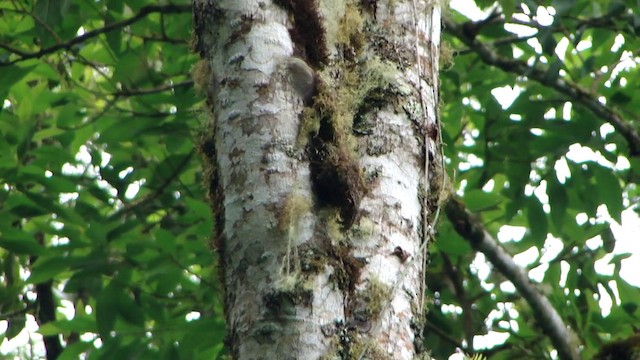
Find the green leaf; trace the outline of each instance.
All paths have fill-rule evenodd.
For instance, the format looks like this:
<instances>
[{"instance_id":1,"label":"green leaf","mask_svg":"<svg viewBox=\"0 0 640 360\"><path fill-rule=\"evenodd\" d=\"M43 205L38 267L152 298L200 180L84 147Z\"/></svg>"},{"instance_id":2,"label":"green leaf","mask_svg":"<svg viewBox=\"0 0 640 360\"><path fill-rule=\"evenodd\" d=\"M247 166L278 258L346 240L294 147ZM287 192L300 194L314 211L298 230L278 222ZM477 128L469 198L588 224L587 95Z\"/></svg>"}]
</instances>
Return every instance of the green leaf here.
<instances>
[{"instance_id":1,"label":"green leaf","mask_svg":"<svg viewBox=\"0 0 640 360\"><path fill-rule=\"evenodd\" d=\"M118 313L118 299L121 289L113 284L113 281L110 285L104 288L96 300L96 320L98 332L103 340L111 337L110 333L114 327Z\"/></svg>"},{"instance_id":2,"label":"green leaf","mask_svg":"<svg viewBox=\"0 0 640 360\"><path fill-rule=\"evenodd\" d=\"M607 16L611 16L613 17L619 15L624 12L627 8L629 4L625 1L618 0L614 0L610 2Z\"/></svg>"},{"instance_id":3,"label":"green leaf","mask_svg":"<svg viewBox=\"0 0 640 360\"><path fill-rule=\"evenodd\" d=\"M19 81L33 70L37 65L33 65L25 67L23 67L16 65L10 65L2 68L0 72L0 84L3 84L0 87L0 99L6 99L12 85Z\"/></svg>"},{"instance_id":4,"label":"green leaf","mask_svg":"<svg viewBox=\"0 0 640 360\"><path fill-rule=\"evenodd\" d=\"M78 191L77 178L75 182L66 176L62 175L54 175L51 177L42 179L41 182L47 189L48 192L53 193L72 193Z\"/></svg>"},{"instance_id":5,"label":"green leaf","mask_svg":"<svg viewBox=\"0 0 640 360\"><path fill-rule=\"evenodd\" d=\"M544 76L544 81L547 82L552 83L556 82L559 77L559 73L563 66L564 65L562 61L558 60L559 61L554 61L549 67Z\"/></svg>"},{"instance_id":6,"label":"green leaf","mask_svg":"<svg viewBox=\"0 0 640 360\"><path fill-rule=\"evenodd\" d=\"M145 56L135 50L126 52L119 58L115 68L114 79L123 83L129 86L135 85L140 82L141 79L148 75L148 67Z\"/></svg>"},{"instance_id":7,"label":"green leaf","mask_svg":"<svg viewBox=\"0 0 640 360\"><path fill-rule=\"evenodd\" d=\"M145 317L144 310L134 301L133 297L123 292L118 296L118 310L123 319L132 324L139 326L143 326Z\"/></svg>"},{"instance_id":8,"label":"green leaf","mask_svg":"<svg viewBox=\"0 0 640 360\"><path fill-rule=\"evenodd\" d=\"M88 227L86 232L88 237L91 239L94 244L102 244L106 242L107 238L107 229L105 225L97 222L92 222Z\"/></svg>"},{"instance_id":9,"label":"green leaf","mask_svg":"<svg viewBox=\"0 0 640 360\"><path fill-rule=\"evenodd\" d=\"M11 212L17 217L24 218L30 218L40 216L48 213L40 207L24 203L26 204L21 204L11 208Z\"/></svg>"},{"instance_id":10,"label":"green leaf","mask_svg":"<svg viewBox=\"0 0 640 360\"><path fill-rule=\"evenodd\" d=\"M84 333L96 331L96 322L91 316L75 316L74 318L67 320L58 320L46 323L39 327L38 332L44 336L63 334L67 335L73 332L82 334Z\"/></svg>"},{"instance_id":11,"label":"green leaf","mask_svg":"<svg viewBox=\"0 0 640 360\"><path fill-rule=\"evenodd\" d=\"M600 201L606 205L610 216L619 223L621 223L621 218L623 207L623 199L622 188L620 185L620 181L611 169L606 169L598 166L594 168L595 172L595 181L597 185L598 193Z\"/></svg>"},{"instance_id":12,"label":"green leaf","mask_svg":"<svg viewBox=\"0 0 640 360\"><path fill-rule=\"evenodd\" d=\"M62 330L56 326L55 322L50 322L39 326L38 331L41 335L46 336L57 335L62 333Z\"/></svg>"},{"instance_id":13,"label":"green leaf","mask_svg":"<svg viewBox=\"0 0 640 360\"><path fill-rule=\"evenodd\" d=\"M154 234L157 246L163 251L168 254L172 254L176 251L176 246L175 235L168 231L164 229L158 229Z\"/></svg>"},{"instance_id":14,"label":"green leaf","mask_svg":"<svg viewBox=\"0 0 640 360\"><path fill-rule=\"evenodd\" d=\"M19 234L6 228L0 236L0 248L3 248L15 254L34 255L40 255L45 253L45 248L32 238L32 236L25 233Z\"/></svg>"},{"instance_id":15,"label":"green leaf","mask_svg":"<svg viewBox=\"0 0 640 360\"><path fill-rule=\"evenodd\" d=\"M552 6L555 10L558 16L564 15L568 13L573 9L575 8L575 6L576 0L553 0L552 2Z\"/></svg>"},{"instance_id":16,"label":"green leaf","mask_svg":"<svg viewBox=\"0 0 640 360\"><path fill-rule=\"evenodd\" d=\"M601 232L601 236L603 243L603 248L605 252L609 253L613 252L615 248L616 240L615 236L610 226L606 228Z\"/></svg>"},{"instance_id":17,"label":"green leaf","mask_svg":"<svg viewBox=\"0 0 640 360\"><path fill-rule=\"evenodd\" d=\"M78 271L72 275L65 285L64 292L69 293L76 293L80 292L88 294L93 298L100 294L103 286L101 277L105 275L110 275L112 272L112 268L110 268L105 260L97 260L93 263L83 265L85 266L76 265Z\"/></svg>"},{"instance_id":18,"label":"green leaf","mask_svg":"<svg viewBox=\"0 0 640 360\"><path fill-rule=\"evenodd\" d=\"M542 205L535 195L528 198L527 205L527 218L532 241L538 246L543 245L548 233L548 226L546 214L543 209Z\"/></svg>"},{"instance_id":19,"label":"green leaf","mask_svg":"<svg viewBox=\"0 0 640 360\"><path fill-rule=\"evenodd\" d=\"M632 286L624 280L616 281L618 291L622 305L627 304L635 304L637 310L637 301L640 296L640 288ZM628 308L631 309L631 307Z\"/></svg>"},{"instance_id":20,"label":"green leaf","mask_svg":"<svg viewBox=\"0 0 640 360\"><path fill-rule=\"evenodd\" d=\"M5 333L7 339L11 340L19 334L25 328L26 320L26 315L21 312L8 319L7 320L7 329Z\"/></svg>"},{"instance_id":21,"label":"green leaf","mask_svg":"<svg viewBox=\"0 0 640 360\"><path fill-rule=\"evenodd\" d=\"M184 351L191 350L189 351L198 350L211 345L209 344L219 344L224 338L224 324L220 319L210 318L201 318L187 324L181 343L181 347ZM209 337L209 341L205 340Z\"/></svg>"},{"instance_id":22,"label":"green leaf","mask_svg":"<svg viewBox=\"0 0 640 360\"><path fill-rule=\"evenodd\" d=\"M560 283L561 273L561 267L559 262L555 262L549 265L549 267L545 273L544 280L544 284L548 284L554 287Z\"/></svg>"},{"instance_id":23,"label":"green leaf","mask_svg":"<svg viewBox=\"0 0 640 360\"><path fill-rule=\"evenodd\" d=\"M631 96L621 91L616 91L610 98L612 102L613 102L619 105L626 105L632 100Z\"/></svg>"},{"instance_id":24,"label":"green leaf","mask_svg":"<svg viewBox=\"0 0 640 360\"><path fill-rule=\"evenodd\" d=\"M472 212L479 212L494 208L503 202L504 198L500 194L493 192L486 192L482 190L478 189L474 189L466 192L463 197L464 202L468 209Z\"/></svg>"},{"instance_id":25,"label":"green leaf","mask_svg":"<svg viewBox=\"0 0 640 360\"><path fill-rule=\"evenodd\" d=\"M510 19L513 13L514 13L518 6L518 2L515 0L500 0L501 7L505 18Z\"/></svg>"},{"instance_id":26,"label":"green leaf","mask_svg":"<svg viewBox=\"0 0 640 360\"><path fill-rule=\"evenodd\" d=\"M609 263L618 265L618 269L619 267L621 262L626 259L632 256L632 254L630 253L621 253L619 254L615 254L611 259L609 262Z\"/></svg>"},{"instance_id":27,"label":"green leaf","mask_svg":"<svg viewBox=\"0 0 640 360\"><path fill-rule=\"evenodd\" d=\"M546 28L540 32L539 42L541 41L542 48L544 53L548 55L554 55L555 49L557 45L557 41L555 39L551 28Z\"/></svg>"},{"instance_id":28,"label":"green leaf","mask_svg":"<svg viewBox=\"0 0 640 360\"><path fill-rule=\"evenodd\" d=\"M118 31L113 31L106 34L107 43L110 49L114 54L118 55L121 53L122 41L122 32ZM106 26L116 21L115 17L114 17L109 14L106 18L105 25Z\"/></svg>"},{"instance_id":29,"label":"green leaf","mask_svg":"<svg viewBox=\"0 0 640 360\"><path fill-rule=\"evenodd\" d=\"M68 5L68 0L37 0L34 7L34 14L37 18L36 25L36 30L42 46L47 47L57 42L58 39L55 30L60 27L63 16Z\"/></svg>"},{"instance_id":30,"label":"green leaf","mask_svg":"<svg viewBox=\"0 0 640 360\"><path fill-rule=\"evenodd\" d=\"M452 255L462 255L469 254L472 250L470 245L468 241L464 239L454 230L449 222L441 224L439 231L442 236L439 238L443 241L436 241L435 246L438 250L446 253Z\"/></svg>"},{"instance_id":31,"label":"green leaf","mask_svg":"<svg viewBox=\"0 0 640 360\"><path fill-rule=\"evenodd\" d=\"M94 348L93 344L89 342L80 341L71 344L67 344L64 348L64 350L56 360L75 360L81 358L83 353L89 351Z\"/></svg>"},{"instance_id":32,"label":"green leaf","mask_svg":"<svg viewBox=\"0 0 640 360\"><path fill-rule=\"evenodd\" d=\"M559 183L554 173L551 177L547 179L547 195L549 196L550 216L552 222L557 232L561 232L566 218L566 211L568 204L568 196L563 185Z\"/></svg>"},{"instance_id":33,"label":"green leaf","mask_svg":"<svg viewBox=\"0 0 640 360\"><path fill-rule=\"evenodd\" d=\"M33 139L35 141L40 141L44 139L46 139L62 134L66 132L66 130L57 128L55 127L52 127L39 131L34 134Z\"/></svg>"},{"instance_id":34,"label":"green leaf","mask_svg":"<svg viewBox=\"0 0 640 360\"><path fill-rule=\"evenodd\" d=\"M40 257L33 266L31 270L31 274L26 282L28 283L35 284L42 283L54 278L61 273L69 269L71 263L67 257L59 256L53 257Z\"/></svg>"},{"instance_id":35,"label":"green leaf","mask_svg":"<svg viewBox=\"0 0 640 360\"><path fill-rule=\"evenodd\" d=\"M51 168L56 168L61 167L64 163L68 163L73 164L76 162L74 156L69 153L68 149L64 149L58 146L48 145L43 145L34 150L32 153L36 157L38 162L51 165ZM44 171L40 172L43 173Z\"/></svg>"}]
</instances>

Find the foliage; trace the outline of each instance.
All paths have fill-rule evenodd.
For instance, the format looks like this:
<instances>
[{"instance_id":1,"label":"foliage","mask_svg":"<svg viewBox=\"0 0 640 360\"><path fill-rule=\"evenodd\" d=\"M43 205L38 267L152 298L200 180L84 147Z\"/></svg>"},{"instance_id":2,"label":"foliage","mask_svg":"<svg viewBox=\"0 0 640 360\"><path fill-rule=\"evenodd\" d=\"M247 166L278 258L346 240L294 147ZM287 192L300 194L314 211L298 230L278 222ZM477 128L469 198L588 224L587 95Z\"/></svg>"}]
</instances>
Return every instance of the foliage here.
<instances>
[{"instance_id":1,"label":"foliage","mask_svg":"<svg viewBox=\"0 0 640 360\"><path fill-rule=\"evenodd\" d=\"M194 93L189 73L198 56L190 53L191 8L187 0L165 4L144 0L73 1L69 0L0 1L0 99L4 99L0 117L0 326L8 326L0 340L13 338L24 329L27 318L34 317L40 322L38 331L48 339L64 338L61 359L72 359L85 352L89 358L211 359L221 353L224 330L215 263L207 241L213 225L201 184L201 172L192 143L199 126L199 96ZM616 242L609 227L627 207L638 211L640 163L632 129L638 133L635 110L640 104L633 85L638 83L637 60L639 14L620 1L556 0L552 1L502 0L494 18L473 22L452 10L444 39L457 53L451 66L441 73L443 136L452 177L464 205L481 218L488 233L495 236L505 224L527 228L521 240L502 244L512 256L534 248L539 256L525 268L546 268L541 288L575 334L587 359L608 340L630 337L639 314L636 303L640 291L620 278L619 269L625 254L610 255ZM483 352L489 358L548 358L551 346L525 299L508 287L501 271L480 275L477 252L454 229L451 218L442 220L427 277L433 298L426 326L426 346L435 358L445 359L458 347L471 354L470 341L489 331L508 333L508 341ZM594 263L608 256L617 268L611 276L595 272ZM610 313L603 317L598 301L604 294L615 299ZM519 94L511 103L493 89L514 87ZM578 147L597 155L585 161L570 154ZM512 33L505 25L505 17L528 33ZM546 247L561 243L554 256L542 256ZM553 22L543 23L540 12L554 13ZM478 5L489 10L494 1L476 0ZM603 234L599 247L586 241ZM55 310L47 314L47 300Z\"/></svg>"},{"instance_id":2,"label":"foliage","mask_svg":"<svg viewBox=\"0 0 640 360\"><path fill-rule=\"evenodd\" d=\"M539 286L577 337L572 343L582 343L583 357L591 358L607 339L625 338L631 335L640 315L635 304L640 292L620 277L619 270L624 254L611 256L615 241L609 225L621 221L621 213L627 207L639 212L637 179L640 172L640 162L631 139L623 134L611 118L593 113L601 105L637 131L637 98L633 89L638 80L637 55L639 29L632 20L640 15L624 6L624 1L556 1L502 1L491 17L493 1L477 1L485 10L486 21L472 21L452 10L444 39L457 53L450 68L441 71L445 148L461 199L467 207L482 219L485 229L494 237L505 224L522 228L525 235L502 244L512 256L534 248L534 259L523 267L545 271ZM430 289L436 293L429 317L429 328L439 327L443 336L425 336L436 358L443 358L475 337L491 331L510 335L506 343L484 352L492 359L523 358L549 358L550 342L539 328L529 306L498 270L479 276L477 255L467 241L454 232L449 220L440 225L435 255L429 271ZM595 262L609 256L617 270L611 275L595 272ZM610 315L603 316L598 300L604 296L614 298ZM603 240L596 246L590 240L601 234ZM576 153L593 153L585 161ZM484 348L481 338L476 338L475 347ZM585 91L564 91L574 87ZM512 102L509 92L517 94ZM501 87L509 91L496 92Z\"/></svg>"},{"instance_id":3,"label":"foliage","mask_svg":"<svg viewBox=\"0 0 640 360\"><path fill-rule=\"evenodd\" d=\"M212 256L206 241L213 225L201 184L199 160L193 149L193 132L198 126L197 101L188 72L197 57L188 50L191 22L191 4L159 5L154 1L1 1L0 96L5 101L0 116L0 261L1 265L0 314L9 326L2 337L12 338L24 328L26 315L35 315L43 300L35 284L47 284L54 289L55 321L40 325L39 332L44 335L62 335L67 345L60 359L72 359L84 351L92 358L209 359L220 351L224 330Z\"/></svg>"}]
</instances>

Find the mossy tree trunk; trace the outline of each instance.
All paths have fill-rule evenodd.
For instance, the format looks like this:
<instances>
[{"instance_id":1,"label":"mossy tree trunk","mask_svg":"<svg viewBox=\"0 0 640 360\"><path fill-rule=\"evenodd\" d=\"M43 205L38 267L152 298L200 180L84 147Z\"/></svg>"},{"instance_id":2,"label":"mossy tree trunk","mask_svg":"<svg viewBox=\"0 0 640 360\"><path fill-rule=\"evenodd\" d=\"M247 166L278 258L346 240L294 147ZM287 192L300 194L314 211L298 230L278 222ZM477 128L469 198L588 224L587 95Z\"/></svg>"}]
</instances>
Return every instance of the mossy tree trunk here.
<instances>
[{"instance_id":1,"label":"mossy tree trunk","mask_svg":"<svg viewBox=\"0 0 640 360\"><path fill-rule=\"evenodd\" d=\"M413 359L422 353L423 273L430 226L443 182L437 119L440 16L438 1L264 0L194 0L195 49L203 58L194 71L197 87L206 92L209 117L200 137L200 150L204 157L211 204L216 218L215 247L220 256L229 349L234 359L349 359L372 358Z\"/></svg>"}]
</instances>

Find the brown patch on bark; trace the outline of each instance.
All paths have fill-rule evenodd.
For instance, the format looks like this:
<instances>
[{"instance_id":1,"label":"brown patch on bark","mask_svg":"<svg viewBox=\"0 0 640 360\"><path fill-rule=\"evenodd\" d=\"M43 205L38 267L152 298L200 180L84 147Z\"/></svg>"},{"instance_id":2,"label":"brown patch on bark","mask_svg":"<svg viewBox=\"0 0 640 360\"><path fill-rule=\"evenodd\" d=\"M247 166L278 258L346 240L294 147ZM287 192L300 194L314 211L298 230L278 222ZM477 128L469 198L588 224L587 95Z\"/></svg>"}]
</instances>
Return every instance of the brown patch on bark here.
<instances>
[{"instance_id":1,"label":"brown patch on bark","mask_svg":"<svg viewBox=\"0 0 640 360\"><path fill-rule=\"evenodd\" d=\"M296 45L295 55L307 60L313 67L318 68L327 61L329 54L325 37L325 30L322 24L322 20L315 0L274 0L274 3L290 13L292 17L293 28L289 29L290 36Z\"/></svg>"},{"instance_id":2,"label":"brown patch on bark","mask_svg":"<svg viewBox=\"0 0 640 360\"><path fill-rule=\"evenodd\" d=\"M311 139L310 146L310 168L313 188L318 206L331 206L339 209L342 224L344 229L350 228L357 221L361 199L366 194L366 189L362 174L359 166L337 134L329 119L321 119L320 127L316 136Z\"/></svg>"},{"instance_id":3,"label":"brown patch on bark","mask_svg":"<svg viewBox=\"0 0 640 360\"><path fill-rule=\"evenodd\" d=\"M361 0L360 3L362 7L363 8L369 12L374 18L375 20L376 11L377 13L377 0Z\"/></svg>"},{"instance_id":4,"label":"brown patch on bark","mask_svg":"<svg viewBox=\"0 0 640 360\"><path fill-rule=\"evenodd\" d=\"M190 42L191 49L194 53L198 53L202 59L208 58L208 49L203 38L206 36L206 31L211 26L206 26L206 22L218 19L224 19L224 12L214 4L216 2L206 1L193 1L193 19L194 29L193 36Z\"/></svg>"},{"instance_id":5,"label":"brown patch on bark","mask_svg":"<svg viewBox=\"0 0 640 360\"><path fill-rule=\"evenodd\" d=\"M217 164L217 154L215 146L215 137L214 130L205 128L201 132L196 140L197 150L203 158L205 187L207 190L207 194L215 223L215 227L211 245L218 255L218 271L219 279L223 291L225 290L224 263L225 237L224 239L223 229L225 221L224 210L224 193L220 181L220 176Z\"/></svg>"}]
</instances>

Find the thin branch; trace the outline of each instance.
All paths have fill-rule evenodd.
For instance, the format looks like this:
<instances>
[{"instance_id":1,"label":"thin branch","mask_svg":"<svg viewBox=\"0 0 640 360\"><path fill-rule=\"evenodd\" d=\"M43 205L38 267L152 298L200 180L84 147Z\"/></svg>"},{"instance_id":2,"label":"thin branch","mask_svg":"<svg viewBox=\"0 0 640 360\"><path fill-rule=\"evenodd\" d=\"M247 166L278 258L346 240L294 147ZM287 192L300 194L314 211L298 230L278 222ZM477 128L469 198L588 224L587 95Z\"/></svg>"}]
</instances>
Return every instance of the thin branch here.
<instances>
[{"instance_id":1,"label":"thin branch","mask_svg":"<svg viewBox=\"0 0 640 360\"><path fill-rule=\"evenodd\" d=\"M532 34L534 35L522 36L516 36L508 37L503 39L497 40L489 44L492 47L497 47L501 46L514 44L527 41L538 36L538 34ZM475 51L469 47L465 49L455 51L455 55L466 55Z\"/></svg>"},{"instance_id":2,"label":"thin branch","mask_svg":"<svg viewBox=\"0 0 640 360\"><path fill-rule=\"evenodd\" d=\"M52 29L46 22L42 20L32 12L30 15L35 21L36 22L45 29L46 29L48 33L56 39L59 43L63 41L62 40L57 33L57 32Z\"/></svg>"},{"instance_id":3,"label":"thin branch","mask_svg":"<svg viewBox=\"0 0 640 360\"><path fill-rule=\"evenodd\" d=\"M578 360L579 356L575 347L570 344L572 337L561 317L546 297L542 295L530 281L528 276L521 267L516 264L513 259L486 230L481 220L467 210L464 204L457 199L453 198L447 204L445 210L448 217L457 232L470 243L475 250L482 252L493 265L497 269L508 279L513 283L516 288L529 304L539 324L558 352L560 359L571 360Z\"/></svg>"},{"instance_id":4,"label":"thin branch","mask_svg":"<svg viewBox=\"0 0 640 360\"><path fill-rule=\"evenodd\" d=\"M510 350L514 348L514 345L511 343L502 343L504 344L497 345L491 348L477 352L482 355L486 358L488 359L500 352Z\"/></svg>"},{"instance_id":5,"label":"thin branch","mask_svg":"<svg viewBox=\"0 0 640 360\"><path fill-rule=\"evenodd\" d=\"M630 13L622 13L618 15L614 15L609 13L599 17L589 18L580 18L569 15L565 15L561 17L564 21L569 20L576 21L578 25L571 27L580 30L584 28L602 28L617 33L624 33L635 37L636 35L631 26L617 26L620 24L632 24L634 14Z\"/></svg>"},{"instance_id":6,"label":"thin branch","mask_svg":"<svg viewBox=\"0 0 640 360\"><path fill-rule=\"evenodd\" d=\"M191 87L193 83L193 80L186 80L181 82L173 84L168 84L160 86L155 88L145 89L123 89L119 91L109 94L117 97L126 97L133 96L154 94L162 92L169 90L173 90L180 87Z\"/></svg>"},{"instance_id":7,"label":"thin branch","mask_svg":"<svg viewBox=\"0 0 640 360\"><path fill-rule=\"evenodd\" d=\"M158 111L154 113L150 113L142 112L126 109L120 107L114 106L114 110L118 111L120 113L126 114L129 116L137 117L152 118L161 118L178 115L180 113L174 113Z\"/></svg>"},{"instance_id":8,"label":"thin branch","mask_svg":"<svg viewBox=\"0 0 640 360\"><path fill-rule=\"evenodd\" d=\"M452 282L456 297L457 297L463 310L463 326L468 349L474 349L474 336L475 334L472 315L473 315L472 304L469 300L463 284L464 280L461 276L456 266L453 265L450 258L447 254L442 253L443 262L446 275Z\"/></svg>"},{"instance_id":9,"label":"thin branch","mask_svg":"<svg viewBox=\"0 0 640 360\"><path fill-rule=\"evenodd\" d=\"M465 348L458 340L454 338L445 331L443 330L438 326L427 321L426 326L430 332L432 332L457 348L459 348L467 352L468 348Z\"/></svg>"},{"instance_id":10,"label":"thin branch","mask_svg":"<svg viewBox=\"0 0 640 360\"><path fill-rule=\"evenodd\" d=\"M45 282L35 284L37 310L36 319L39 326L56 320L56 303L53 292L53 280L49 280ZM43 336L47 360L53 360L57 359L64 349L59 337L56 333L55 335ZM39 232L34 235L38 243L44 246L44 234ZM30 264L33 266L37 259L37 256L30 256Z\"/></svg>"},{"instance_id":11,"label":"thin branch","mask_svg":"<svg viewBox=\"0 0 640 360\"><path fill-rule=\"evenodd\" d=\"M165 36L139 36L128 32L126 33L132 36L136 36L143 40L145 42L153 41L154 42L161 42L176 45L188 45L188 41L184 39L176 39Z\"/></svg>"},{"instance_id":12,"label":"thin branch","mask_svg":"<svg viewBox=\"0 0 640 360\"><path fill-rule=\"evenodd\" d=\"M208 286L212 289L218 289L218 286L214 283L205 278L191 270L188 266L183 265L177 258L172 255L174 254L169 254L165 253L174 264L182 270L197 278L201 283ZM160 252L164 252L164 250L160 249L159 250Z\"/></svg>"},{"instance_id":13,"label":"thin branch","mask_svg":"<svg viewBox=\"0 0 640 360\"><path fill-rule=\"evenodd\" d=\"M7 321L11 321L18 318L19 317L24 317L24 314L28 313L36 307L36 303L34 302L27 302L26 306L23 308L17 309L17 310L5 313L0 313L0 320Z\"/></svg>"},{"instance_id":14,"label":"thin branch","mask_svg":"<svg viewBox=\"0 0 640 360\"><path fill-rule=\"evenodd\" d=\"M3 48L21 56L18 59L0 62L0 66L5 66L29 59L36 58L64 49L68 49L87 40L132 24L152 13L160 13L164 14L177 13L191 13L191 5L180 5L168 4L166 5L152 5L141 8L139 12L134 16L125 20L109 24L99 29L94 30L69 40L52 46L33 53L27 53L21 52L6 46Z\"/></svg>"},{"instance_id":15,"label":"thin branch","mask_svg":"<svg viewBox=\"0 0 640 360\"><path fill-rule=\"evenodd\" d=\"M53 283L51 280L44 283L40 283L35 285L38 307L38 314L37 318L39 322L39 325L43 325L47 323L55 320L56 305L52 289ZM52 360L57 359L64 349L63 348L58 335L50 335L48 336L44 336L43 339L46 351L47 360Z\"/></svg>"},{"instance_id":16,"label":"thin branch","mask_svg":"<svg viewBox=\"0 0 640 360\"><path fill-rule=\"evenodd\" d=\"M28 56L31 54L15 48L13 48L11 47L2 43L0 43L0 48L4 49L10 52L18 55L22 57ZM0 62L0 66L1 65L5 63Z\"/></svg>"},{"instance_id":17,"label":"thin branch","mask_svg":"<svg viewBox=\"0 0 640 360\"><path fill-rule=\"evenodd\" d=\"M523 61L502 57L476 39L467 37L464 33L462 27L449 19L444 18L446 31L455 36L476 53L482 61L488 64L517 75L527 77L541 84L549 87L566 96L576 103L580 104L588 109L595 115L612 125L628 142L630 156L640 156L640 135L633 125L627 121L616 111L601 103L596 96L589 93L578 86L553 75L538 66L529 66Z\"/></svg>"},{"instance_id":18,"label":"thin branch","mask_svg":"<svg viewBox=\"0 0 640 360\"><path fill-rule=\"evenodd\" d=\"M166 189L178 176L188 164L194 155L194 151L189 152L176 167L173 173L168 177L165 180L159 187L144 197L137 200L132 203L126 205L109 216L108 220L115 220L126 214L133 212L162 195Z\"/></svg>"}]
</instances>

